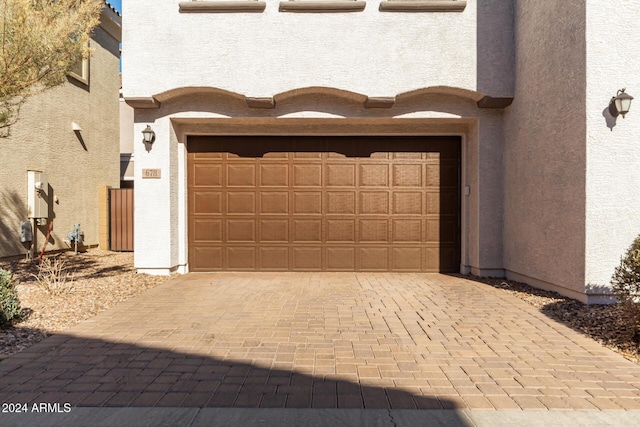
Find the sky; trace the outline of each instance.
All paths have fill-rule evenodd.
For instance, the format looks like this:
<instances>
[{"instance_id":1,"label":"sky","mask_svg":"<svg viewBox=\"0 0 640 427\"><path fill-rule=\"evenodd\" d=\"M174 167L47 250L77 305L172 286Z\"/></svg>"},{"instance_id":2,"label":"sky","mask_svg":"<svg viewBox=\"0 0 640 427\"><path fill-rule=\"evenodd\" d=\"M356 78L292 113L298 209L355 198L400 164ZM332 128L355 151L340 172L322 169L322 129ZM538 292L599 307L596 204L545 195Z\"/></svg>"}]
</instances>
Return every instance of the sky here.
<instances>
[{"instance_id":1,"label":"sky","mask_svg":"<svg viewBox=\"0 0 640 427\"><path fill-rule=\"evenodd\" d=\"M121 13L122 12L122 8L121 3L122 5L122 0L107 0L115 9Z\"/></svg>"}]
</instances>

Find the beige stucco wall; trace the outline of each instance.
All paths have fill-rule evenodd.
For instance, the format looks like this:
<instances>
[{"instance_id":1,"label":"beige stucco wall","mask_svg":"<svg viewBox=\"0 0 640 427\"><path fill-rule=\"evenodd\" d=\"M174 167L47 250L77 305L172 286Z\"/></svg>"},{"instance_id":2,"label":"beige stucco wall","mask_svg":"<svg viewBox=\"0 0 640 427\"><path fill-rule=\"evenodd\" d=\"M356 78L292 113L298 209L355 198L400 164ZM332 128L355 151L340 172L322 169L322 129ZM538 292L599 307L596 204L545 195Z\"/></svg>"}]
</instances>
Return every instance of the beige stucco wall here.
<instances>
[{"instance_id":1,"label":"beige stucco wall","mask_svg":"<svg viewBox=\"0 0 640 427\"><path fill-rule=\"evenodd\" d=\"M504 153L504 266L509 276L543 287L550 287L577 298L584 292L585 278L585 249L586 99L586 70L585 1L554 1L521 0L516 2L514 18L516 36L515 55L515 88L513 104L505 110Z\"/></svg>"},{"instance_id":2,"label":"beige stucco wall","mask_svg":"<svg viewBox=\"0 0 640 427\"><path fill-rule=\"evenodd\" d=\"M118 41L98 27L91 43L93 51L90 62L90 83L88 87L72 80L59 87L32 98L23 106L18 123L12 127L11 136L0 140L0 158L5 159L0 170L0 257L18 255L26 252L19 239L19 222L27 219L27 170L39 170L48 174L48 181L58 202L51 205L54 222L52 240L46 249L58 249L65 248L63 241L78 221L85 234L85 244L98 245L98 221L99 185L119 186L119 118L118 101L119 79L119 54ZM38 252L42 247L47 227L42 227L38 236ZM72 129L72 122L77 123L83 130L76 135Z\"/></svg>"},{"instance_id":3,"label":"beige stucco wall","mask_svg":"<svg viewBox=\"0 0 640 427\"><path fill-rule=\"evenodd\" d=\"M634 48L640 44L638 25L640 21L640 0L617 0L588 2L586 11L587 67L586 107L587 132L586 147L587 152L586 167L587 173L586 190L587 194L586 217L585 281L589 293L606 293L610 279L623 254L640 231L640 58ZM632 103L630 111L624 120L621 116L614 118L608 112L609 100L622 88L636 98Z\"/></svg>"}]
</instances>

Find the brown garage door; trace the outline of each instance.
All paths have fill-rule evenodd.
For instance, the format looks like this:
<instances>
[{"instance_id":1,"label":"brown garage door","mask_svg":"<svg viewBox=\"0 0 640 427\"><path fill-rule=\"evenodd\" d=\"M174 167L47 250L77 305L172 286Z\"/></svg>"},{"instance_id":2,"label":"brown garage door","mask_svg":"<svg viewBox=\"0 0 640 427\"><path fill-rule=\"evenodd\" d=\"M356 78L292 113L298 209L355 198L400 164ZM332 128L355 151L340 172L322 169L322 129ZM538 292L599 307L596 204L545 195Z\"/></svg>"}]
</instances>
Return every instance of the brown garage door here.
<instances>
[{"instance_id":1,"label":"brown garage door","mask_svg":"<svg viewBox=\"0 0 640 427\"><path fill-rule=\"evenodd\" d=\"M460 259L459 214L459 175L460 139L455 137L190 137L188 143L189 265L191 271L239 270L352 271L407 271L446 272L457 271Z\"/></svg>"}]
</instances>

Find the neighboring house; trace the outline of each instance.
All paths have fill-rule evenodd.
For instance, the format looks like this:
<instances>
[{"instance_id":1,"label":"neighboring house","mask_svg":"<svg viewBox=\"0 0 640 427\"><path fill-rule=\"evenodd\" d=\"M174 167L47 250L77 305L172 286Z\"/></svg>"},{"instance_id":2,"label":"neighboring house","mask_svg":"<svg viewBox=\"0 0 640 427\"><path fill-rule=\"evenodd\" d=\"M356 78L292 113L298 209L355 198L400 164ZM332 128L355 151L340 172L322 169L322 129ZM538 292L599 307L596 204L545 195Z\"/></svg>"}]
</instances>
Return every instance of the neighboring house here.
<instances>
[{"instance_id":1,"label":"neighboring house","mask_svg":"<svg viewBox=\"0 0 640 427\"><path fill-rule=\"evenodd\" d=\"M608 282L624 251L640 231L640 105L633 106L625 120L609 115L609 102L621 87L640 97L640 57L632 51L639 42L640 2L636 1L429 0L415 1L220 1L138 0L125 2L123 89L125 101L135 109L135 265L140 272L250 270L459 272L485 276L505 276L591 303L611 301ZM142 132L148 125L155 133L154 144L142 144Z\"/></svg>"},{"instance_id":2,"label":"neighboring house","mask_svg":"<svg viewBox=\"0 0 640 427\"><path fill-rule=\"evenodd\" d=\"M29 99L21 110L18 122L12 126L10 138L0 138L0 158L4 159L0 172L0 258L26 254L27 245L22 244L20 238L20 222L28 220L27 204L28 192L28 171L40 171L47 175L48 184L44 190L48 222L37 227L37 252L42 248L52 219L53 229L46 248L50 250L69 248L65 241L77 222L84 233L84 244L88 246L99 245L99 213L106 213L105 206L99 207L99 186L119 187L119 106L118 102L119 82L119 45L121 38L121 16L106 2L101 14L101 23L95 30L90 45L92 52L90 58L62 85Z\"/></svg>"}]
</instances>

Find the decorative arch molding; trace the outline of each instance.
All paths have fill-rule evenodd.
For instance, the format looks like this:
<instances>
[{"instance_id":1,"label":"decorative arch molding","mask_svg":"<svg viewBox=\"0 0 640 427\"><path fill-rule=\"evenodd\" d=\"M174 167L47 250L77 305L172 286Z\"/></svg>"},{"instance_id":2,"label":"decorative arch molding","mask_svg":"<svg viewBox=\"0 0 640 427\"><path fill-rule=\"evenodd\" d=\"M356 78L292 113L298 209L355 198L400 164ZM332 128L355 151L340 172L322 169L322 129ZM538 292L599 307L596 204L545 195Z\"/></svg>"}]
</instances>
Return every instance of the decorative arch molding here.
<instances>
[{"instance_id":1,"label":"decorative arch molding","mask_svg":"<svg viewBox=\"0 0 640 427\"><path fill-rule=\"evenodd\" d=\"M433 95L452 96L466 99L477 102L485 96L485 95L479 92L467 89L457 87L445 86L431 86L400 93L396 96L397 100L408 100L424 96Z\"/></svg>"},{"instance_id":2,"label":"decorative arch molding","mask_svg":"<svg viewBox=\"0 0 640 427\"><path fill-rule=\"evenodd\" d=\"M196 96L202 98L227 98L234 101L244 101L246 97L242 94L220 88L203 86L203 87L194 86L192 87L184 87L176 88L157 94L153 96L158 102L162 103L174 101L180 98Z\"/></svg>"},{"instance_id":3,"label":"decorative arch molding","mask_svg":"<svg viewBox=\"0 0 640 427\"><path fill-rule=\"evenodd\" d=\"M125 102L134 108L139 109L159 109L163 103L169 103L179 101L185 98L196 97L200 99L227 99L228 102L244 102L246 98L242 94L214 87L187 86L189 87L183 87L171 89L167 91L156 94L150 97L126 97Z\"/></svg>"},{"instance_id":4,"label":"decorative arch molding","mask_svg":"<svg viewBox=\"0 0 640 427\"><path fill-rule=\"evenodd\" d=\"M406 100L422 97L420 96L436 95L453 96L473 101L480 108L494 108L501 109L510 105L513 101L513 97L493 97L481 92L471 90L457 87L445 86L432 86L401 93L396 96L397 101Z\"/></svg>"},{"instance_id":5,"label":"decorative arch molding","mask_svg":"<svg viewBox=\"0 0 640 427\"><path fill-rule=\"evenodd\" d=\"M394 96L369 96L365 94L332 87L314 86L298 88L278 93L271 97L251 97L235 92L215 87L204 87L192 86L172 89L152 96L143 98L129 97L125 99L128 104L135 108L144 109L157 109L164 103L174 102L185 98L196 97L201 100L215 99L219 102L225 99L233 103L244 102L248 108L265 109L274 109L278 103L289 103L297 101L311 101L321 99L335 99L345 103L360 105L367 109L372 108L391 108L398 102L417 101L422 97L437 96L462 98L476 103L479 108L503 108L511 104L513 97L502 98L490 97L480 92L457 87L445 86L435 86L420 88L405 92L401 92Z\"/></svg>"},{"instance_id":6,"label":"decorative arch molding","mask_svg":"<svg viewBox=\"0 0 640 427\"><path fill-rule=\"evenodd\" d=\"M313 86L309 87L299 88L279 93L274 96L274 100L277 102L283 102L298 99L311 99L319 97L326 97L339 99L356 103L362 104L366 101L367 97L366 95L355 92L331 87Z\"/></svg>"}]
</instances>

